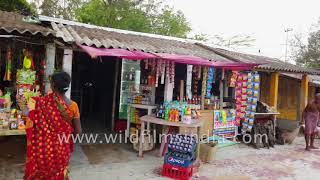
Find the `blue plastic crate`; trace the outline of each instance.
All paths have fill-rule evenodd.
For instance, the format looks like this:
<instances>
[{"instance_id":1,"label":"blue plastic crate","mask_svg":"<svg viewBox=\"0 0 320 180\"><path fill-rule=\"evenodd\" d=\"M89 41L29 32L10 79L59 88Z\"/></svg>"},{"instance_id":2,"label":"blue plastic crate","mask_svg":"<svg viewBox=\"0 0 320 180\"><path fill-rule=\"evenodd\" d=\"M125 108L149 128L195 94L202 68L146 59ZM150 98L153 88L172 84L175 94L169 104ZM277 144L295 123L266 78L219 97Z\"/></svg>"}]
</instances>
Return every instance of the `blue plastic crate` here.
<instances>
[{"instance_id":1,"label":"blue plastic crate","mask_svg":"<svg viewBox=\"0 0 320 180\"><path fill-rule=\"evenodd\" d=\"M194 155L193 157L186 154L180 153L183 155L185 155L185 157L176 157L172 152L168 152L165 156L164 159L164 163L167 164L174 166L180 167L187 168L192 166L195 159Z\"/></svg>"}]
</instances>

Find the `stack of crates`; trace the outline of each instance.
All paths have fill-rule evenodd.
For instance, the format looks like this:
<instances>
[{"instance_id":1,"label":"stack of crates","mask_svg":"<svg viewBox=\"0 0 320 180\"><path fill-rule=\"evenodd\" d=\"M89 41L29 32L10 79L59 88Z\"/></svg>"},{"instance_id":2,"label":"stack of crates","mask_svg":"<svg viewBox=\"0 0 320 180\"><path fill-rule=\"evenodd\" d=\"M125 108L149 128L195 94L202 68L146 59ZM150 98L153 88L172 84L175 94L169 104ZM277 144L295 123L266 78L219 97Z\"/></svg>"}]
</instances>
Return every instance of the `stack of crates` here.
<instances>
[{"instance_id":1,"label":"stack of crates","mask_svg":"<svg viewBox=\"0 0 320 180\"><path fill-rule=\"evenodd\" d=\"M168 177L181 180L187 180L191 178L193 173L193 163L196 159L196 149L197 143L195 137L188 135L178 135L172 134L168 144L168 151L166 154L164 158L164 163L163 168L162 175Z\"/></svg>"}]
</instances>

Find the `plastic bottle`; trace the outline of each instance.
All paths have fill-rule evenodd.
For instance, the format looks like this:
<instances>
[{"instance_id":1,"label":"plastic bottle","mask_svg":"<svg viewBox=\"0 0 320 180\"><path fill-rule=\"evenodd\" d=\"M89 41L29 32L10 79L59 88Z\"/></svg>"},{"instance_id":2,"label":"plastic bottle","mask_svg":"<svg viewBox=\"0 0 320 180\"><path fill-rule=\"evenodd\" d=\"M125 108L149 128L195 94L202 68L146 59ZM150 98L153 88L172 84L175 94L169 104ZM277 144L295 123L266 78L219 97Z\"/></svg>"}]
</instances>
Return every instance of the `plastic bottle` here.
<instances>
[{"instance_id":1,"label":"plastic bottle","mask_svg":"<svg viewBox=\"0 0 320 180\"><path fill-rule=\"evenodd\" d=\"M164 119L167 120L169 119L169 109L170 108L166 107L164 115Z\"/></svg>"}]
</instances>

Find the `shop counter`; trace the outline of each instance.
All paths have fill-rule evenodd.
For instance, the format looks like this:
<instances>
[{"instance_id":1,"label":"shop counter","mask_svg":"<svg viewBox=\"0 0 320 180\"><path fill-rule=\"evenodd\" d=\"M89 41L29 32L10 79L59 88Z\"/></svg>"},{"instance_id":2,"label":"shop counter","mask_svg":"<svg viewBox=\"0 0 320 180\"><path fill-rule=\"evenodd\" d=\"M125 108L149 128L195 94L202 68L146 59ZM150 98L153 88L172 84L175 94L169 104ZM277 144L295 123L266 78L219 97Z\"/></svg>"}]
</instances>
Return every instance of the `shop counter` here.
<instances>
[{"instance_id":1,"label":"shop counter","mask_svg":"<svg viewBox=\"0 0 320 180\"><path fill-rule=\"evenodd\" d=\"M26 134L25 130L0 130L0 136L5 136L20 135L25 135Z\"/></svg>"},{"instance_id":2,"label":"shop counter","mask_svg":"<svg viewBox=\"0 0 320 180\"><path fill-rule=\"evenodd\" d=\"M203 125L203 122L200 120L193 120L192 123L188 124L181 122L172 122L157 118L154 116L148 115L140 118L141 124L141 132L144 132L145 130L145 124L148 123L156 124L161 125L165 127L168 129L168 127L172 127L195 128L197 129L197 136L200 137L200 129ZM144 137L144 133L140 133L139 146L139 157L143 157L143 147ZM160 151L160 155L162 156L164 148L165 148L165 141L163 138L162 141ZM198 144L197 149L197 158L199 158L200 147ZM166 132L163 133L165 134L169 133L167 129Z\"/></svg>"}]
</instances>

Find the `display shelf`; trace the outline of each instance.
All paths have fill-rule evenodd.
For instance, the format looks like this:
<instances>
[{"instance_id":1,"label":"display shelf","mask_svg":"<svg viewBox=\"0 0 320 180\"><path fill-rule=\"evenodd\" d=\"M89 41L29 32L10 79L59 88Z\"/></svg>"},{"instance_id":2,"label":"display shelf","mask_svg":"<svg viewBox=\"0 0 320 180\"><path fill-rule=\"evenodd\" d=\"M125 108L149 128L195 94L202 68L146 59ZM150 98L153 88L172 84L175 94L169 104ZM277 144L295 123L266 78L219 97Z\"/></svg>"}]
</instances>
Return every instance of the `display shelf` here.
<instances>
[{"instance_id":1,"label":"display shelf","mask_svg":"<svg viewBox=\"0 0 320 180\"><path fill-rule=\"evenodd\" d=\"M268 113L255 113L255 115L280 115L280 113L278 112L272 112Z\"/></svg>"},{"instance_id":2,"label":"display shelf","mask_svg":"<svg viewBox=\"0 0 320 180\"><path fill-rule=\"evenodd\" d=\"M135 104L128 104L127 121L127 136L130 137L130 124L131 124L135 122L131 122L131 120L130 113L131 115L130 109L133 108L139 109L143 109L147 110L147 115L151 115L152 114L152 110L156 109L158 107L155 105L151 105ZM147 124L148 128L147 128L149 131L150 127L150 123ZM134 123L136 124L137 124L139 123Z\"/></svg>"},{"instance_id":3,"label":"display shelf","mask_svg":"<svg viewBox=\"0 0 320 180\"><path fill-rule=\"evenodd\" d=\"M0 136L6 136L21 135L25 135L26 134L25 130L0 130Z\"/></svg>"},{"instance_id":4,"label":"display shelf","mask_svg":"<svg viewBox=\"0 0 320 180\"><path fill-rule=\"evenodd\" d=\"M120 95L119 114L119 118L122 119L127 119L127 107L126 107L128 104L127 99L135 93L135 91L131 90L133 86L135 86L136 81L134 80L128 80L128 74L132 74L133 77L135 72L136 71L140 71L140 61L123 60L122 62L121 79Z\"/></svg>"}]
</instances>

